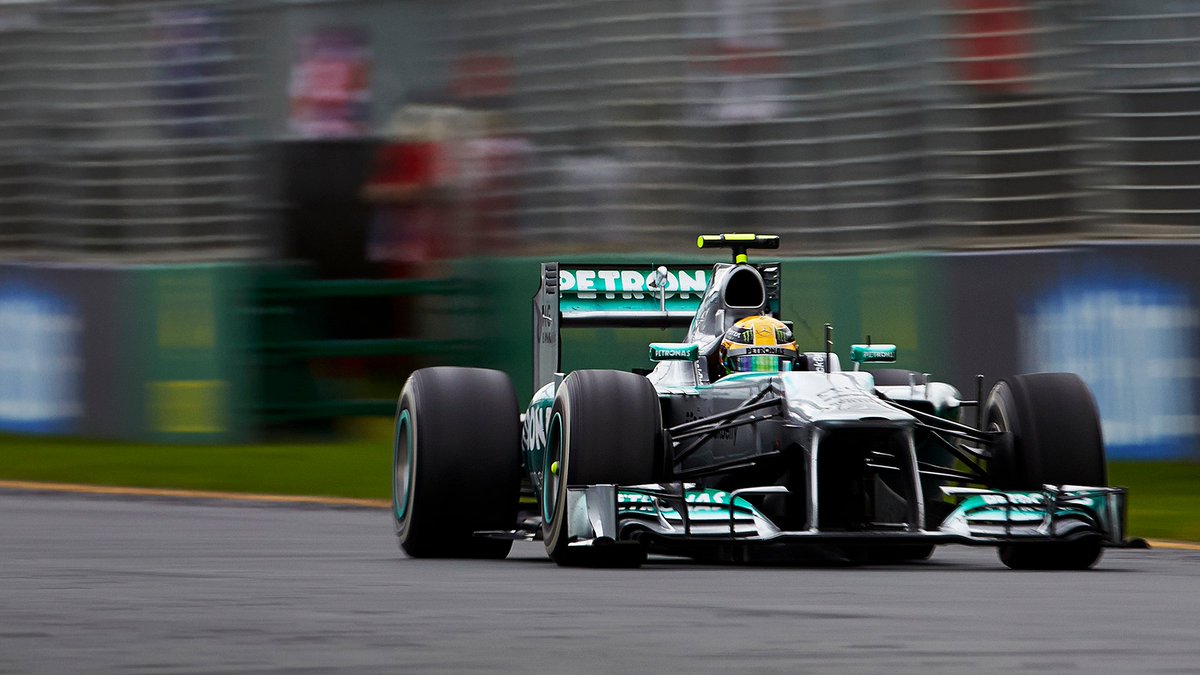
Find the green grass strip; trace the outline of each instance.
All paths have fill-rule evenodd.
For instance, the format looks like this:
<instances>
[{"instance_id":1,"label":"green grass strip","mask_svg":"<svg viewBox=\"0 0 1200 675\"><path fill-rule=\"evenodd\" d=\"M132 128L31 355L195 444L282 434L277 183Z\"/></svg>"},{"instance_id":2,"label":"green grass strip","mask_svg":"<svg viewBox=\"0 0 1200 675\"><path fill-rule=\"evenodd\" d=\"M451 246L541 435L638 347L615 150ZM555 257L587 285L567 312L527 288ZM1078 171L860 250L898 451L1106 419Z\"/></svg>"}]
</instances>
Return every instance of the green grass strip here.
<instances>
[{"instance_id":1,"label":"green grass strip","mask_svg":"<svg viewBox=\"0 0 1200 675\"><path fill-rule=\"evenodd\" d=\"M390 499L391 447L386 439L316 443L278 443L236 446L178 446L0 436L0 479L117 486L376 499ZM1149 463L1117 462L1110 464L1110 483L1129 488L1129 536L1200 542L1200 463Z\"/></svg>"},{"instance_id":2,"label":"green grass strip","mask_svg":"<svg viewBox=\"0 0 1200 675\"><path fill-rule=\"evenodd\" d=\"M391 448L388 441L359 441L231 446L195 446L143 445L112 442L24 438L0 436L0 479L133 487L205 490L250 493L390 499Z\"/></svg>"},{"instance_id":3,"label":"green grass strip","mask_svg":"<svg viewBox=\"0 0 1200 675\"><path fill-rule=\"evenodd\" d=\"M1112 485L1128 488L1128 527L1130 536L1187 541L1200 541L1200 463L1114 462L1109 465L1109 480Z\"/></svg>"}]
</instances>

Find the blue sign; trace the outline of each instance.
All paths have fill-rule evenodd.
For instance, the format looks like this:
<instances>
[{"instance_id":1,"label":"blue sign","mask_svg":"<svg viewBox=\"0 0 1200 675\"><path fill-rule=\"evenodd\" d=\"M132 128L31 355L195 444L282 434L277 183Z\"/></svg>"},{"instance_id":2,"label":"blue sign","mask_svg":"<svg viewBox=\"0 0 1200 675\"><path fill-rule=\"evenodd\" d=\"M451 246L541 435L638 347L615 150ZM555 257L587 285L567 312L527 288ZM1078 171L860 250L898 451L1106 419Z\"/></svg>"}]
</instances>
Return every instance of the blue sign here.
<instances>
[{"instance_id":1,"label":"blue sign","mask_svg":"<svg viewBox=\"0 0 1200 675\"><path fill-rule=\"evenodd\" d=\"M83 322L76 310L63 299L42 291L17 284L0 291L0 430L24 433L70 433L83 413L81 386L83 363L81 348Z\"/></svg>"},{"instance_id":2,"label":"blue sign","mask_svg":"<svg viewBox=\"0 0 1200 675\"><path fill-rule=\"evenodd\" d=\"M1195 394L1197 381L1196 326L1199 317L1186 292L1143 278L1116 279L1109 277L1073 281L1038 299L1021 317L1021 356L1023 372L1065 371L1078 373L1092 389L1101 414L1104 435L1110 459L1170 459L1191 455L1200 427L1197 422Z\"/></svg>"}]
</instances>

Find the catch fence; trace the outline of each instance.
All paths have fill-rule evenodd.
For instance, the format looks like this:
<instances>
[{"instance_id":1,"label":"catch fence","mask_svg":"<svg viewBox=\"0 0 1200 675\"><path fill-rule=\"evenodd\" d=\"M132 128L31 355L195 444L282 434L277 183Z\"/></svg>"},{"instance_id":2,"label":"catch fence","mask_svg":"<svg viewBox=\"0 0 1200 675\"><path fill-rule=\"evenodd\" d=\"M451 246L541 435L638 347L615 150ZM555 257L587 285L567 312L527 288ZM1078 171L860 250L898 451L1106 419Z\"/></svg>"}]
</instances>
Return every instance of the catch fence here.
<instances>
[{"instance_id":1,"label":"catch fence","mask_svg":"<svg viewBox=\"0 0 1200 675\"><path fill-rule=\"evenodd\" d=\"M1023 245L1122 236L1193 236L1200 219L1196 170L1200 162L1197 40L1200 11L1192 3L1050 0L815 0L804 2L765 0L570 0L505 6L480 0L463 5L458 51L487 56L512 84L503 103L530 151L517 217L526 236L608 243L682 240L695 231L754 229L782 233L796 253Z\"/></svg>"},{"instance_id":2,"label":"catch fence","mask_svg":"<svg viewBox=\"0 0 1200 675\"><path fill-rule=\"evenodd\" d=\"M447 226L493 250L676 248L700 231L757 230L781 233L791 254L1043 244L1094 238L1195 236L1200 217L1200 6L1175 0L530 0L285 1L150 0L116 3L64 0L0 4L0 254L7 258L152 260L252 258L277 255L289 224L275 218L281 178L289 169L272 147L356 138L368 144L389 142L396 110L412 102L469 112L443 130L454 168L443 192L460 203ZM366 112L350 126L294 134L296 73L314 34L336 49L360 51Z\"/></svg>"},{"instance_id":3,"label":"catch fence","mask_svg":"<svg viewBox=\"0 0 1200 675\"><path fill-rule=\"evenodd\" d=\"M195 2L24 2L0 7L0 228L5 257L38 260L85 260L152 261L230 259L260 256L264 240L256 205L262 202L253 72L244 47L255 37L246 34L237 1L203 0Z\"/></svg>"}]
</instances>

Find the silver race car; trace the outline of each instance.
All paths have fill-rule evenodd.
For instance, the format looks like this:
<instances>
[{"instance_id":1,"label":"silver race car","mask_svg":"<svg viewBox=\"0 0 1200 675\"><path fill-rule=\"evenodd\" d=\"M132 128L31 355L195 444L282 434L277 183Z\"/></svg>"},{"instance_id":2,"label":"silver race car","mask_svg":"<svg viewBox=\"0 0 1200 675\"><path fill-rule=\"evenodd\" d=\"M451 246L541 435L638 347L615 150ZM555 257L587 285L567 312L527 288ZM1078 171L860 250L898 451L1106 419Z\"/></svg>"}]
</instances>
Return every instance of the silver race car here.
<instances>
[{"instance_id":1,"label":"silver race car","mask_svg":"<svg viewBox=\"0 0 1200 675\"><path fill-rule=\"evenodd\" d=\"M850 371L843 368L827 324L821 350L800 353L780 312L780 265L749 262L749 249L779 247L776 236L728 234L699 237L699 246L732 248L734 262L705 266L625 268L544 263L533 305L534 395L522 415L509 377L494 370L444 367L420 369L410 377L399 398L394 440L393 517L401 548L413 557L506 557L514 539L541 539L551 559L562 565L638 565L649 552L725 562L892 562L926 559L940 543L996 546L1004 564L1015 569L1087 569L1096 563L1104 547L1124 544L1125 490L1107 486L1105 453L1096 404L1082 379L1066 372L1017 375L998 381L984 397L982 376L970 401L954 387L909 370L861 368L896 360L896 346L870 343L849 345ZM682 342L649 344L653 370L560 372L562 327L687 327Z\"/></svg>"}]
</instances>

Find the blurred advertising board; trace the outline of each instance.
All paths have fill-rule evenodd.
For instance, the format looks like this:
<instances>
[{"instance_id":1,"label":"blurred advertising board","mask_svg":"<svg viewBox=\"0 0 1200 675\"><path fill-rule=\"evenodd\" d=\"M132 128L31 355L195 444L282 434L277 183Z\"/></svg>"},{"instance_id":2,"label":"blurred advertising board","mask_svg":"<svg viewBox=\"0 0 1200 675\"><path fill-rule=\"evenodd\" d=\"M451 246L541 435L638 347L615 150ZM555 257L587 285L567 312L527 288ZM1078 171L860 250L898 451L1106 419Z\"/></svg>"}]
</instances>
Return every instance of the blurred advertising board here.
<instances>
[{"instance_id":1,"label":"blurred advertising board","mask_svg":"<svg viewBox=\"0 0 1200 675\"><path fill-rule=\"evenodd\" d=\"M1168 245L1104 244L1041 250L946 255L942 260L955 289L948 309L955 318L956 338L950 375L961 388L976 373L985 374L987 385L1014 372L1076 371L1089 385L1099 406L1109 459L1178 459L1198 456L1200 431L1196 394L1200 379L1197 295L1200 291L1200 270L1193 264L1200 252L1196 245L1175 242Z\"/></svg>"},{"instance_id":2,"label":"blurred advertising board","mask_svg":"<svg viewBox=\"0 0 1200 675\"><path fill-rule=\"evenodd\" d=\"M127 303L134 309L127 314L130 356L129 363L137 374L137 389L129 394L136 402L132 423L149 440L165 442L221 442L243 436L250 429L248 395L252 370L247 362L248 323L245 302L248 296L250 273L247 267L228 264L176 266L143 266L133 270L127 289Z\"/></svg>"},{"instance_id":3,"label":"blurred advertising board","mask_svg":"<svg viewBox=\"0 0 1200 675\"><path fill-rule=\"evenodd\" d=\"M87 372L84 335L104 304L102 281L93 275L63 273L56 269L27 266L0 266L0 431L37 434L69 434L84 431L85 383L89 376L98 377L108 376L102 363L95 363L91 372ZM100 327L96 338L102 342L108 337Z\"/></svg>"},{"instance_id":4,"label":"blurred advertising board","mask_svg":"<svg viewBox=\"0 0 1200 675\"><path fill-rule=\"evenodd\" d=\"M223 442L243 437L249 430L248 420L242 417L250 374L243 359L246 340L245 314L240 304L248 274L237 265L92 267L88 266L0 265L0 432L172 442Z\"/></svg>"}]
</instances>

